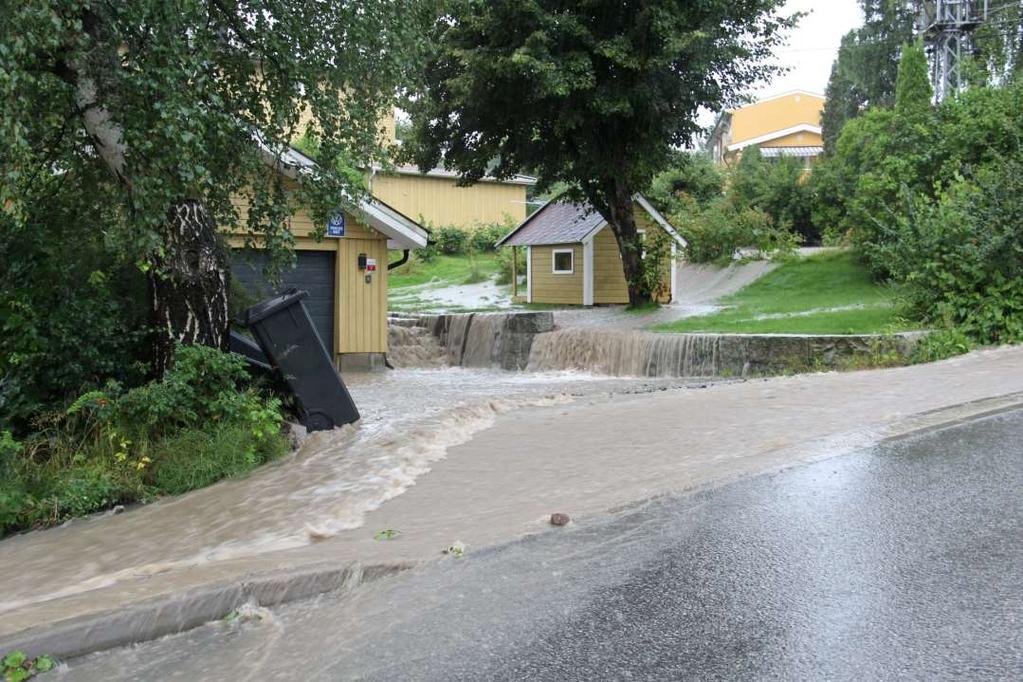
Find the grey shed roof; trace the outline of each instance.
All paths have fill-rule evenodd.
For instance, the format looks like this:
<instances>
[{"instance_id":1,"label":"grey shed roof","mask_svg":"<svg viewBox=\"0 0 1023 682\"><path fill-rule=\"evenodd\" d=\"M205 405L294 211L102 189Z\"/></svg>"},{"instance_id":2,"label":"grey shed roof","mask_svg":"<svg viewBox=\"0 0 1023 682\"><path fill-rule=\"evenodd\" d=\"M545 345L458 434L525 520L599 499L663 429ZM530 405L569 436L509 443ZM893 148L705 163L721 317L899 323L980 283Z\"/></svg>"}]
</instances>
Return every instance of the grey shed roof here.
<instances>
[{"instance_id":1,"label":"grey shed roof","mask_svg":"<svg viewBox=\"0 0 1023 682\"><path fill-rule=\"evenodd\" d=\"M587 204L562 201L551 201L539 209L511 233L497 243L511 246L577 243L581 242L598 227L606 222L602 216Z\"/></svg>"}]
</instances>

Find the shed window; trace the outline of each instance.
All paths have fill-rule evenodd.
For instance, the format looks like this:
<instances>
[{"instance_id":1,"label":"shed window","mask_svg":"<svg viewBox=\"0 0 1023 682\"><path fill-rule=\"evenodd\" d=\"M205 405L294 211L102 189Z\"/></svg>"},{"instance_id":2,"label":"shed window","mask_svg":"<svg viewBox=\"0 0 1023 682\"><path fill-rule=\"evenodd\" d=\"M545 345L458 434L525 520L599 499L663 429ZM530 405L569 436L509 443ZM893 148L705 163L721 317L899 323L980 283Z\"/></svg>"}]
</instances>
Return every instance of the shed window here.
<instances>
[{"instance_id":1,"label":"shed window","mask_svg":"<svg viewBox=\"0 0 1023 682\"><path fill-rule=\"evenodd\" d=\"M566 250L554 250L552 258L552 272L555 274L572 274L574 271L574 250L570 249Z\"/></svg>"}]
</instances>

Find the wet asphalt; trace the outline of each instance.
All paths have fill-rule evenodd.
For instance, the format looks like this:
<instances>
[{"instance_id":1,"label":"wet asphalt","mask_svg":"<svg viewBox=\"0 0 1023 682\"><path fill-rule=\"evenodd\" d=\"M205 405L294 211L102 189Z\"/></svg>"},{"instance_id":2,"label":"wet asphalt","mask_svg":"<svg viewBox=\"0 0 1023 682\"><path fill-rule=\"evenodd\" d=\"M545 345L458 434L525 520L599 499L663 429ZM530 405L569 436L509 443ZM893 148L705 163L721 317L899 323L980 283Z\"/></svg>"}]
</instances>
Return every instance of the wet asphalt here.
<instances>
[{"instance_id":1,"label":"wet asphalt","mask_svg":"<svg viewBox=\"0 0 1023 682\"><path fill-rule=\"evenodd\" d=\"M756 680L1021 679L1023 669L1023 412L978 420L855 453L681 497L658 499L599 519L572 524L499 548L474 552L363 587L344 598L330 596L281 608L270 621L215 625L145 645L83 659L64 674L70 679L189 679L554 680Z\"/></svg>"}]
</instances>

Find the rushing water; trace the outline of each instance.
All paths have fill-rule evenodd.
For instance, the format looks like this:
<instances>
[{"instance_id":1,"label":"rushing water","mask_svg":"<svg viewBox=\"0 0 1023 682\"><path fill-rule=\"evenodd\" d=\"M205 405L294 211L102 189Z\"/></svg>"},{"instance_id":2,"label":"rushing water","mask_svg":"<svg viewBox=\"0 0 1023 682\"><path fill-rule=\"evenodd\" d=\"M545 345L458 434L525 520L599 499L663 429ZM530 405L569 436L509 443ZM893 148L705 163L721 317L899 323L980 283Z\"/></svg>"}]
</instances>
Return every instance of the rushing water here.
<instances>
[{"instance_id":1,"label":"rushing water","mask_svg":"<svg viewBox=\"0 0 1023 682\"><path fill-rule=\"evenodd\" d=\"M706 377L719 375L722 336L707 334L658 334L640 331L573 326L537 334L533 337L526 369L532 372L557 371L580 371L616 377ZM437 366L445 363L452 366L485 368L495 366L508 331L510 314L470 314L398 319L393 321L390 330L391 359L398 367Z\"/></svg>"},{"instance_id":2,"label":"rushing water","mask_svg":"<svg viewBox=\"0 0 1023 682\"><path fill-rule=\"evenodd\" d=\"M721 337L717 335L691 334L659 334L637 331L610 331L595 329L574 328L538 335L533 342L528 367L530 371L583 370L615 376L680 377L714 376L718 374Z\"/></svg>"},{"instance_id":3,"label":"rushing water","mask_svg":"<svg viewBox=\"0 0 1023 682\"><path fill-rule=\"evenodd\" d=\"M208 488L118 514L76 521L60 528L13 537L0 543L0 581L7 589L0 597L0 614L33 602L77 594L126 580L220 561L298 547L361 525L366 514L407 489L453 446L469 441L473 434L491 425L498 414L523 406L556 404L572 400L572 396L607 393L619 390L642 390L655 384L575 373L524 373L445 367L441 369L407 369L345 376L363 417L357 425L313 434L297 452L242 479L225 481Z\"/></svg>"}]
</instances>

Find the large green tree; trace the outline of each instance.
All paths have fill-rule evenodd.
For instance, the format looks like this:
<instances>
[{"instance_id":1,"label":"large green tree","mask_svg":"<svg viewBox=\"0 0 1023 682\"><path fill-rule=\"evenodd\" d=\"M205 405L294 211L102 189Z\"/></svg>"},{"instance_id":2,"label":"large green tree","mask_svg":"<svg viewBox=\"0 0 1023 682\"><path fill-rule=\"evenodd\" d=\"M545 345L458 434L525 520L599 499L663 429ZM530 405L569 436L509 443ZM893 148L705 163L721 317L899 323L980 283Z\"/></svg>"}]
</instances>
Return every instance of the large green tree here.
<instances>
[{"instance_id":1,"label":"large green tree","mask_svg":"<svg viewBox=\"0 0 1023 682\"><path fill-rule=\"evenodd\" d=\"M585 199L610 223L620 248L631 301L634 306L651 298L642 276L642 252L632 211L632 196L647 188L654 174L666 166L673 146L686 145L700 129L695 118L700 107L715 110L731 102L747 86L772 72L767 60L795 19L776 13L783 0L590 0L570 3L553 0L458 0L434 26L432 40L437 50L426 65L424 80L407 105L413 118L413 132L406 146L410 158L423 168L442 163L459 172L467 184L490 174L503 178L525 167L538 174L542 186L566 181L577 198Z\"/></svg>"},{"instance_id":2,"label":"large green tree","mask_svg":"<svg viewBox=\"0 0 1023 682\"><path fill-rule=\"evenodd\" d=\"M30 216L54 196L84 207L99 201L110 208L105 230L149 276L156 371L163 371L175 343L199 343L223 348L227 345L229 266L217 229L239 224L231 197L244 194L251 205L245 225L275 252L286 252L291 239L285 225L293 201L303 201L321 218L353 202L362 190L356 174L341 172L352 159L368 162L380 156L378 121L417 58L413 53L434 13L427 3L414 0L320 1L312 0L25 0L5 3L0 20L0 206L6 214L5 229L28 229ZM274 169L287 145L302 132L298 128L307 106L319 147L320 173L300 178L297 198ZM74 198L77 187L91 196Z\"/></svg>"},{"instance_id":3,"label":"large green tree","mask_svg":"<svg viewBox=\"0 0 1023 682\"><path fill-rule=\"evenodd\" d=\"M824 143L828 152L832 151L843 126L868 106L891 107L894 101L901 45L913 40L914 3L906 0L860 0L864 16L864 24L843 36L826 91L826 102L822 117Z\"/></svg>"}]
</instances>

